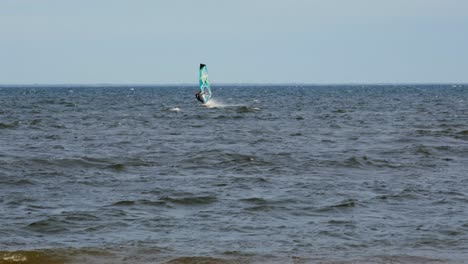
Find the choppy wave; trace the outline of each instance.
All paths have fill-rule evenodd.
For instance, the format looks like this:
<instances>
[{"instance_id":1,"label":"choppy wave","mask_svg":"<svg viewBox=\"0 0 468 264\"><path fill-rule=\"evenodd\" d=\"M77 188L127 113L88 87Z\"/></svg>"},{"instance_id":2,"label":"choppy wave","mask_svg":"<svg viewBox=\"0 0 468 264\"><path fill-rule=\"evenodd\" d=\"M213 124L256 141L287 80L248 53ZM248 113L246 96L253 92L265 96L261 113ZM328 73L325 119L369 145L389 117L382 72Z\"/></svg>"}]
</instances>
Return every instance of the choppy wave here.
<instances>
[{"instance_id":1,"label":"choppy wave","mask_svg":"<svg viewBox=\"0 0 468 264\"><path fill-rule=\"evenodd\" d=\"M186 205L197 205L210 204L216 202L216 197L212 196L202 196L182 197L171 197L165 196L167 197L162 197L161 200L166 201L172 203Z\"/></svg>"},{"instance_id":2,"label":"choppy wave","mask_svg":"<svg viewBox=\"0 0 468 264\"><path fill-rule=\"evenodd\" d=\"M7 264L15 263L28 264L54 264L81 263L85 264L92 263L113 263L117 264L124 263L150 263L173 264L221 264L258 263L317 263L330 264L343 263L341 264L360 263L391 264L391 263L412 264L424 263L444 264L451 263L455 264L463 262L456 262L441 258L432 258L421 256L401 255L403 256L388 256L384 255L368 257L354 258L346 260L339 260L332 258L311 258L292 255L293 256L274 257L267 255L259 255L245 254L235 251L226 251L223 257L199 256L169 256L162 254L158 248L150 248L146 250L142 250L133 251L125 246L122 250L128 251L127 254L120 252L116 249L95 249L91 248L75 249L54 249L23 251L0 251L0 264Z\"/></svg>"},{"instance_id":3,"label":"choppy wave","mask_svg":"<svg viewBox=\"0 0 468 264\"><path fill-rule=\"evenodd\" d=\"M72 93L69 87L13 87L0 90L0 243L5 257L1 261L32 263L284 263L427 263L462 262L468 257L466 243L468 238L466 178L468 121L468 91L467 87L405 85L401 86L337 86L231 87L217 90L212 105L201 105L193 99L192 87L74 87Z\"/></svg>"},{"instance_id":4,"label":"choppy wave","mask_svg":"<svg viewBox=\"0 0 468 264\"><path fill-rule=\"evenodd\" d=\"M19 263L24 264L41 264L45 263L56 264L60 264L65 263L65 256L57 256L56 254L46 251L18 251L10 252L0 251L0 263L3 264Z\"/></svg>"},{"instance_id":5,"label":"choppy wave","mask_svg":"<svg viewBox=\"0 0 468 264\"><path fill-rule=\"evenodd\" d=\"M15 122L7 123L1 123L0 121L0 129L7 129L14 128L18 127L19 123L19 121L13 121Z\"/></svg>"}]
</instances>

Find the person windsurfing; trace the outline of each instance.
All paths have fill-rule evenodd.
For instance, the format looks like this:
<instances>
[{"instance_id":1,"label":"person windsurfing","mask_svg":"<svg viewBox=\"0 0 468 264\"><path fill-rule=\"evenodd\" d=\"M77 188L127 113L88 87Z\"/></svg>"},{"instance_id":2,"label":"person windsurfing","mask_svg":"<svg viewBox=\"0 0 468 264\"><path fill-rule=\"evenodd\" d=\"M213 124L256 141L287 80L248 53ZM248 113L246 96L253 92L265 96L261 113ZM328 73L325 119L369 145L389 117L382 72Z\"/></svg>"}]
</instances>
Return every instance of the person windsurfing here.
<instances>
[{"instance_id":1,"label":"person windsurfing","mask_svg":"<svg viewBox=\"0 0 468 264\"><path fill-rule=\"evenodd\" d=\"M196 99L202 103L205 104L211 99L212 95L210 84L208 80L208 73L207 68L205 64L200 64L199 73L199 90L195 95Z\"/></svg>"},{"instance_id":2,"label":"person windsurfing","mask_svg":"<svg viewBox=\"0 0 468 264\"><path fill-rule=\"evenodd\" d=\"M203 103L204 103L203 96L202 92L201 91L200 89L199 91L195 93L195 96L197 100Z\"/></svg>"}]
</instances>

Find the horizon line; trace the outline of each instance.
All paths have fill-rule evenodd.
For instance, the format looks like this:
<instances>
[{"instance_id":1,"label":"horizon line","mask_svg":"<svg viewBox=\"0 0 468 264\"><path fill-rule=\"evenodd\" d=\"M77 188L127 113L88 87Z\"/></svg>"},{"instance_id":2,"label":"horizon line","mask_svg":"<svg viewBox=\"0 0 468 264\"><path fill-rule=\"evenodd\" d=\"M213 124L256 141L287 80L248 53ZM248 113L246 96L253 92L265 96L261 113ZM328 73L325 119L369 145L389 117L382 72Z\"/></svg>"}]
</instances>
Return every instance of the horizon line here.
<instances>
[{"instance_id":1,"label":"horizon line","mask_svg":"<svg viewBox=\"0 0 468 264\"><path fill-rule=\"evenodd\" d=\"M343 86L347 85L351 86L368 85L376 85L378 86L391 85L461 85L463 86L468 85L468 82L393 82L395 83L387 82L370 82L366 83L366 82L361 83L357 82L341 83L304 83L300 82L296 83L292 82L278 83L247 82L245 83L211 83L212 86L219 86L223 85L230 86L244 86L249 85L258 86L262 85L279 86L287 85L306 86ZM112 86L199 86L195 83L7 83L1 84L0 82L0 87L25 86L25 87L42 86Z\"/></svg>"}]
</instances>

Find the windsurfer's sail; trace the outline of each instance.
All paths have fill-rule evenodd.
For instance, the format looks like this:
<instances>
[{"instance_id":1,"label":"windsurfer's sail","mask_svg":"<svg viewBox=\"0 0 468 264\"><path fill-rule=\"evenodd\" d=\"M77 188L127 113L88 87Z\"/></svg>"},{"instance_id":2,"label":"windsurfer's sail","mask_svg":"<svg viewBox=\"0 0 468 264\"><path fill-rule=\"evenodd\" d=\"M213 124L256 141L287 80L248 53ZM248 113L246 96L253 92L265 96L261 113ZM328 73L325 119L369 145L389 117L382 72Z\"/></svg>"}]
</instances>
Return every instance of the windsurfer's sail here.
<instances>
[{"instance_id":1,"label":"windsurfer's sail","mask_svg":"<svg viewBox=\"0 0 468 264\"><path fill-rule=\"evenodd\" d=\"M212 95L210 84L208 80L208 73L207 68L205 64L200 64L199 73L199 80L200 96L202 103L206 103L211 99Z\"/></svg>"}]
</instances>

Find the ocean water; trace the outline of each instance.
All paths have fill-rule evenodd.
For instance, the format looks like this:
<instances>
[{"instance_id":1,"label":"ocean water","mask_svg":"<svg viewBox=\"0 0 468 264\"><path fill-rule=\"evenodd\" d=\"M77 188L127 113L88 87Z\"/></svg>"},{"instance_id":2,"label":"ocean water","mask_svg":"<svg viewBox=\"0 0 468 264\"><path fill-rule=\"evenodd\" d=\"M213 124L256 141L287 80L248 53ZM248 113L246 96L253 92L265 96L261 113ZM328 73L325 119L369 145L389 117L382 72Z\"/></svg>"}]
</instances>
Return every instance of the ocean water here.
<instances>
[{"instance_id":1,"label":"ocean water","mask_svg":"<svg viewBox=\"0 0 468 264\"><path fill-rule=\"evenodd\" d=\"M0 263L468 263L468 86L454 85L300 86L214 85L214 102L206 107L194 100L195 86L54 86L0 87Z\"/></svg>"}]
</instances>

